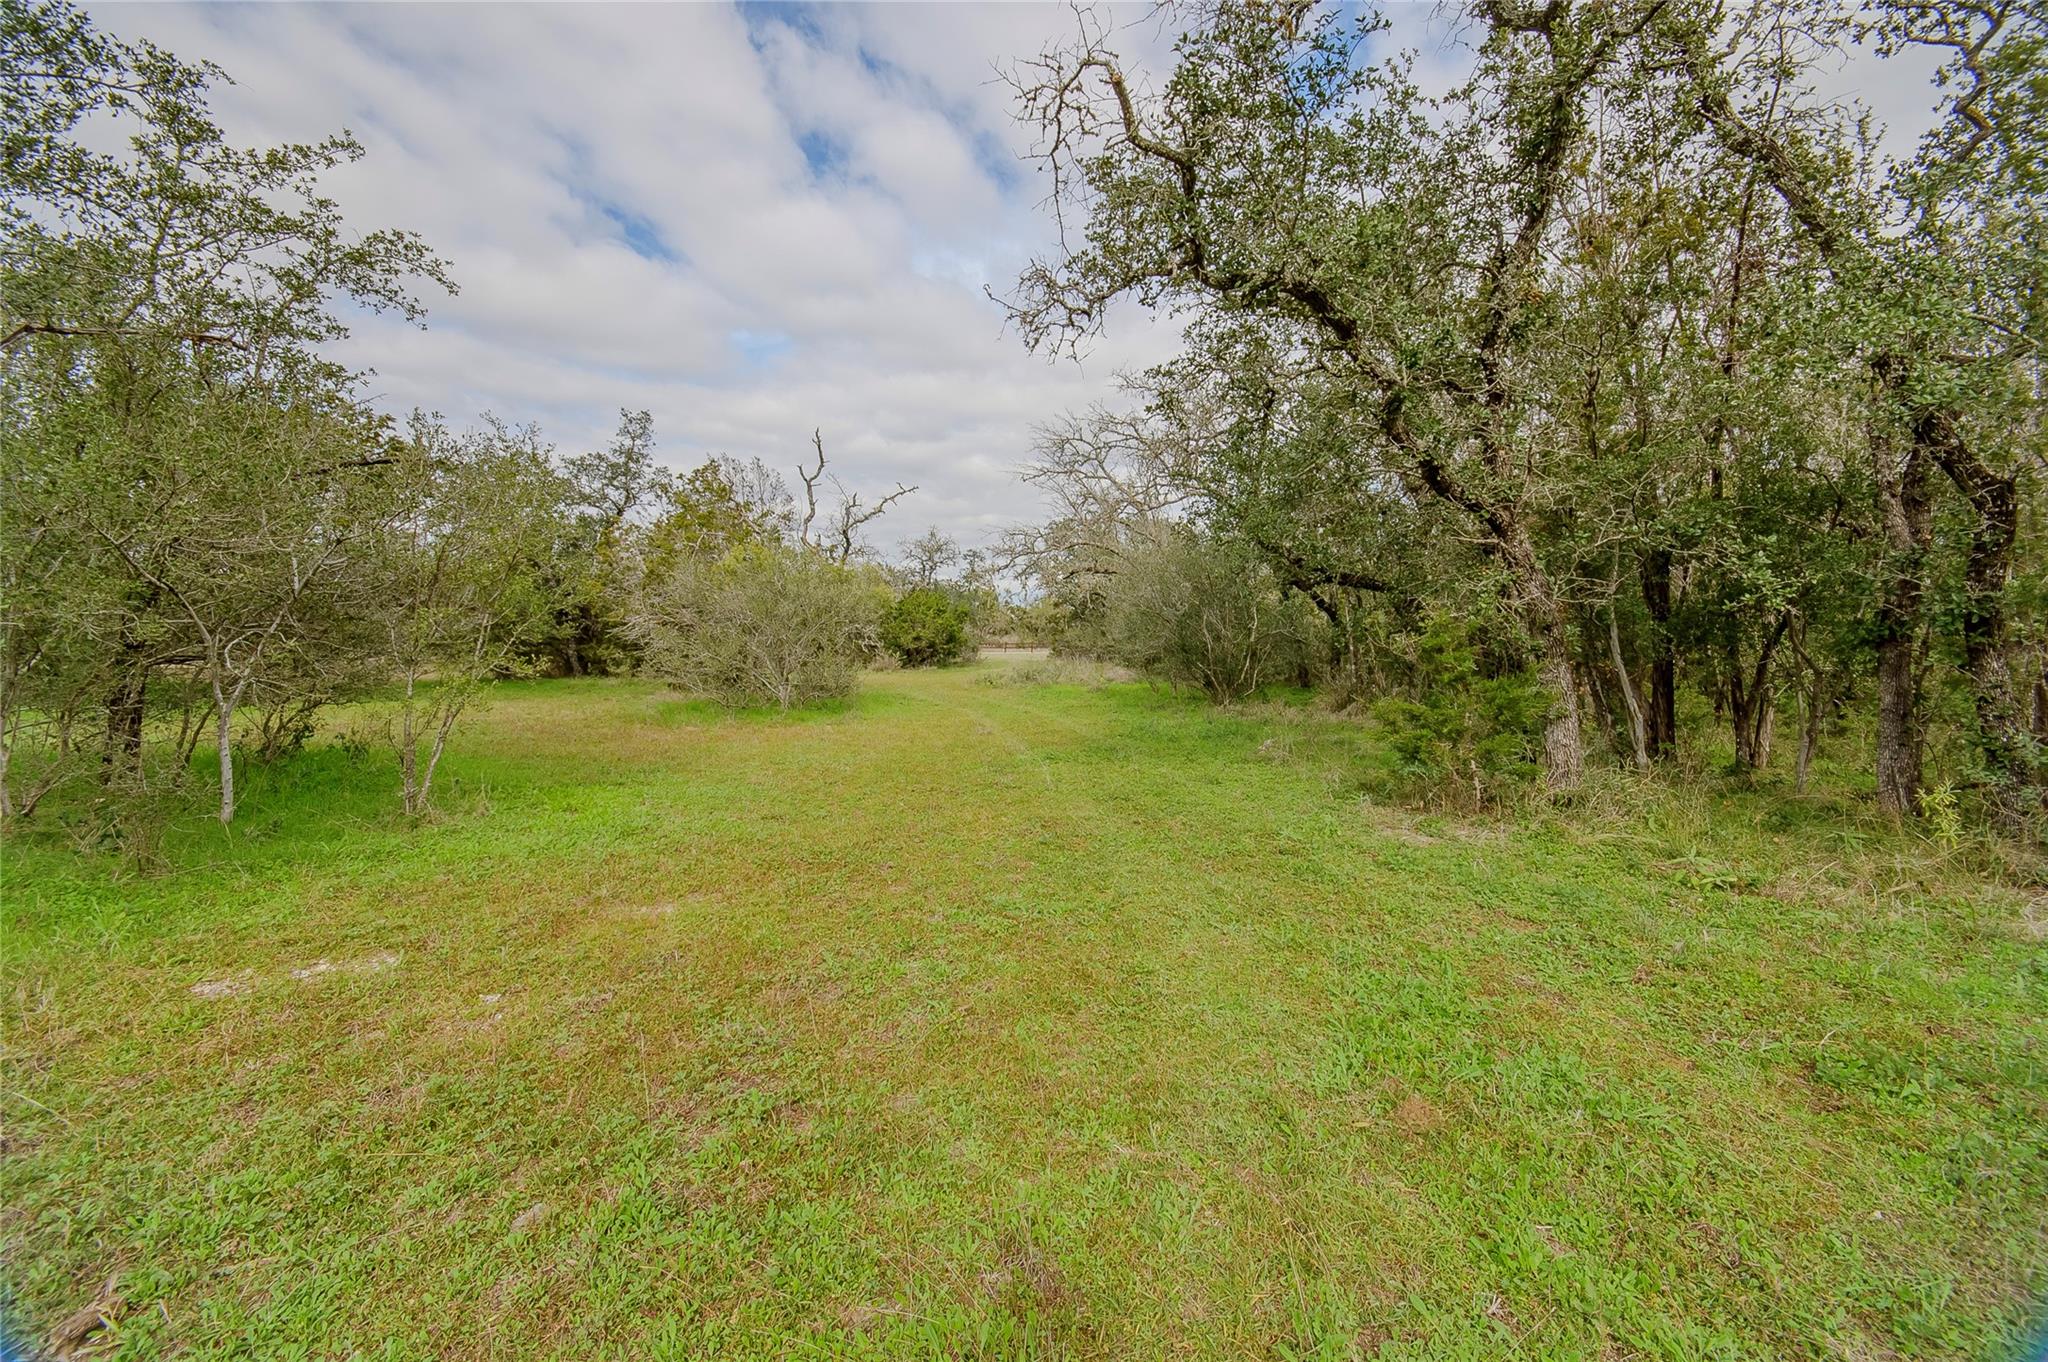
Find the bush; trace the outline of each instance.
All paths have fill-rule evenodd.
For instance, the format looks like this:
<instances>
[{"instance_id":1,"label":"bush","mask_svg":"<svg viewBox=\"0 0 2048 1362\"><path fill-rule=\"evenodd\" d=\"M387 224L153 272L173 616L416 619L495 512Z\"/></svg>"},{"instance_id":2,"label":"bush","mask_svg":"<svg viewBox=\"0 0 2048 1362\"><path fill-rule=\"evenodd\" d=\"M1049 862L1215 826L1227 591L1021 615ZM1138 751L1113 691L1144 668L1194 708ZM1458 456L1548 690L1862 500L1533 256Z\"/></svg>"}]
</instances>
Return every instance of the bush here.
<instances>
[{"instance_id":1,"label":"bush","mask_svg":"<svg viewBox=\"0 0 2048 1362\"><path fill-rule=\"evenodd\" d=\"M972 651L969 606L942 589L922 586L906 592L883 613L880 626L880 642L904 667L945 666L960 661Z\"/></svg>"},{"instance_id":2,"label":"bush","mask_svg":"<svg viewBox=\"0 0 2048 1362\"><path fill-rule=\"evenodd\" d=\"M1389 742L1401 784L1426 785L1457 803L1481 806L1497 801L1507 787L1536 776L1543 726L1555 700L1531 675L1518 670L1489 675L1482 667L1472 622L1457 615L1436 615L1416 638L1410 697L1390 697L1375 704L1373 712Z\"/></svg>"},{"instance_id":3,"label":"bush","mask_svg":"<svg viewBox=\"0 0 2048 1362\"><path fill-rule=\"evenodd\" d=\"M1083 686L1098 690L1112 683L1132 681L1135 675L1123 667L1103 661L1056 657L1046 657L1001 664L983 673L979 679L983 685L994 687L1027 687L1060 685Z\"/></svg>"},{"instance_id":4,"label":"bush","mask_svg":"<svg viewBox=\"0 0 2048 1362\"><path fill-rule=\"evenodd\" d=\"M740 547L711 562L681 558L646 583L637 625L647 647L647 670L676 686L730 706L771 703L781 708L848 694L877 643L877 622L885 595L871 574L832 561L817 550L756 543Z\"/></svg>"},{"instance_id":5,"label":"bush","mask_svg":"<svg viewBox=\"0 0 2048 1362\"><path fill-rule=\"evenodd\" d=\"M1003 622L1005 632L1010 639L1027 647L1042 647L1057 651L1066 645L1073 610L1070 602L1047 596L1031 602L1006 607Z\"/></svg>"},{"instance_id":6,"label":"bush","mask_svg":"<svg viewBox=\"0 0 2048 1362\"><path fill-rule=\"evenodd\" d=\"M1311 607L1298 598L1284 598L1263 564L1240 548L1172 529L1151 543L1133 550L1106 588L1105 649L1113 659L1174 685L1195 687L1218 703L1242 699L1269 685L1302 676L1316 626Z\"/></svg>"}]
</instances>

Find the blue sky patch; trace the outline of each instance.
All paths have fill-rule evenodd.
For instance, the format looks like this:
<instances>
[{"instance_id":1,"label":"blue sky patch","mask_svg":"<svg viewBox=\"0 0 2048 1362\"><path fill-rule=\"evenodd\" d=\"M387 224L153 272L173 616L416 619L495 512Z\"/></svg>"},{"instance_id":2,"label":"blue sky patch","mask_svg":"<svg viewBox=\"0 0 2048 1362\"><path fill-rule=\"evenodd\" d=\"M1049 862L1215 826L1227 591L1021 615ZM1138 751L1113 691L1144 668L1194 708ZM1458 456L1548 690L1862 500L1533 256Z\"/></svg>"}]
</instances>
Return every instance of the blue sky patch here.
<instances>
[{"instance_id":1,"label":"blue sky patch","mask_svg":"<svg viewBox=\"0 0 2048 1362\"><path fill-rule=\"evenodd\" d=\"M843 174L847 161L847 155L843 146L828 134L818 130L811 130L799 134L796 139L813 179L827 179Z\"/></svg>"},{"instance_id":2,"label":"blue sky patch","mask_svg":"<svg viewBox=\"0 0 2048 1362\"><path fill-rule=\"evenodd\" d=\"M649 219L612 202L598 200L593 203L603 215L617 227L623 240L637 254L645 258L669 262L678 261L678 255L664 240L655 224Z\"/></svg>"},{"instance_id":3,"label":"blue sky patch","mask_svg":"<svg viewBox=\"0 0 2048 1362\"><path fill-rule=\"evenodd\" d=\"M794 341L788 334L777 331L759 332L741 329L729 332L727 338L729 345L751 366L765 366L787 354L793 347Z\"/></svg>"}]
</instances>

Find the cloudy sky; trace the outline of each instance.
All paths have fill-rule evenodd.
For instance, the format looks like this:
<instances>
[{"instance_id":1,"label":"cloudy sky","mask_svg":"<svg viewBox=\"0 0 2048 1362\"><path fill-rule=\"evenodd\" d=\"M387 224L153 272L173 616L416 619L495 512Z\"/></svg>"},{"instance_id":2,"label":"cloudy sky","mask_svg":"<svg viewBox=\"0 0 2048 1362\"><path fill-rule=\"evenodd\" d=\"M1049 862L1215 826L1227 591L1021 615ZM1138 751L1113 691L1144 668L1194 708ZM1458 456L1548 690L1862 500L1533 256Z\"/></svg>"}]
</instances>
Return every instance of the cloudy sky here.
<instances>
[{"instance_id":1,"label":"cloudy sky","mask_svg":"<svg viewBox=\"0 0 2048 1362\"><path fill-rule=\"evenodd\" d=\"M819 426L838 472L853 487L921 486L874 538L884 546L935 525L971 544L1038 514L1037 500L1013 478L1039 420L1113 394L1114 373L1165 357L1171 328L1127 307L1081 365L1029 356L983 289L1005 292L1024 261L1051 241L1044 192L996 69L1072 30L1064 4L890 5L93 5L106 28L220 64L237 83L217 93L216 111L232 138L250 143L307 140L347 127L369 155L334 178L331 191L357 225L411 227L452 263L460 296L434 299L427 330L375 318L358 325L338 357L376 373L370 389L389 410L425 407L466 423L485 410L540 425L564 451L602 442L622 406L652 410L664 461L680 468L718 451L790 468ZM1421 47L1431 68L1459 64L1433 4L1394 4L1399 46ZM1141 65L1167 44L1138 7L1117 45Z\"/></svg>"}]
</instances>

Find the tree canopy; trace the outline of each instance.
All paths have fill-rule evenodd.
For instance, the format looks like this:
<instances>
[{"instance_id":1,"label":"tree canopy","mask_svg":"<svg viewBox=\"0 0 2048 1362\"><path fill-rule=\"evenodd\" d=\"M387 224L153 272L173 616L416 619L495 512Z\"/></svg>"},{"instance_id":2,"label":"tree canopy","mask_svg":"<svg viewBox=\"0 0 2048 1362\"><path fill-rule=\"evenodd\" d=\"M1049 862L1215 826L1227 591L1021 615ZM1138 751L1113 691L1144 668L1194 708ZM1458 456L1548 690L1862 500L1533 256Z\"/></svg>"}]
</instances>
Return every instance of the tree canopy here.
<instances>
[{"instance_id":1,"label":"tree canopy","mask_svg":"<svg viewBox=\"0 0 2048 1362\"><path fill-rule=\"evenodd\" d=\"M1950 768L2009 812L2039 805L2048 714L2042 671L2040 530L2044 12L2026 3L1784 1L1731 8L1699 0L1471 4L1472 71L1454 90L1427 98L1375 14L1337 7L1212 4L1190 8L1171 72L1147 87L1085 13L1073 41L1013 67L1009 77L1053 185L1062 245L1026 270L1007 306L1029 345L1073 351L1103 329L1118 298L1179 315L1187 337L1181 356L1134 381L1137 415L1094 413L1048 429L1037 477L1062 488L1066 564L1107 526L1171 511L1260 555L1285 591L1307 595L1355 650L1361 613L1410 631L1428 611L1483 598L1511 656L1548 690L1542 764L1553 787L1577 783L1598 722L1626 760L1645 766L1673 751L1680 685L1706 693L1746 767L1767 761L1776 697L1793 685L1813 723L1853 692L1874 704L1876 794L1894 812L1913 813L1948 694L1966 703ZM1941 63L1934 126L1908 154L1888 154L1874 127L1821 90L1826 65L1859 46L1880 60L1932 51Z\"/></svg>"}]
</instances>

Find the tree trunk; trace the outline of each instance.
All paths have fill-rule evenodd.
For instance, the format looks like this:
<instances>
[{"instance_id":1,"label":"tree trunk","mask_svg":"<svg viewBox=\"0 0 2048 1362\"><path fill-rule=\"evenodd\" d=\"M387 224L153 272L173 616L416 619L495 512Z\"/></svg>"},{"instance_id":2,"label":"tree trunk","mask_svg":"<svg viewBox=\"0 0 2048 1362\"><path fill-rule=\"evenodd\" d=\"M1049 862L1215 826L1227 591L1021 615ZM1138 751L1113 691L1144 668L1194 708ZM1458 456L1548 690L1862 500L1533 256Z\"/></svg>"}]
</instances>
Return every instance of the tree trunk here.
<instances>
[{"instance_id":1,"label":"tree trunk","mask_svg":"<svg viewBox=\"0 0 2048 1362\"><path fill-rule=\"evenodd\" d=\"M1728 692L1737 764L1747 769L1759 770L1767 765L1770 752L1775 690L1770 675L1776 650L1784 638L1793 616L1790 610L1781 612L1763 643L1746 680L1741 666L1739 644L1731 639L1728 645Z\"/></svg>"},{"instance_id":2,"label":"tree trunk","mask_svg":"<svg viewBox=\"0 0 2048 1362\"><path fill-rule=\"evenodd\" d=\"M1816 672L1811 678L1805 692L1805 713L1795 771L1795 793L1805 794L1812 761L1817 752L1824 705L1822 681Z\"/></svg>"},{"instance_id":3,"label":"tree trunk","mask_svg":"<svg viewBox=\"0 0 2048 1362\"><path fill-rule=\"evenodd\" d=\"M1880 639L1878 646L1878 714L1876 768L1879 806L1894 816L1908 816L1915 810L1920 784L1920 765L1913 674L1913 639L1908 634L1890 634Z\"/></svg>"},{"instance_id":4,"label":"tree trunk","mask_svg":"<svg viewBox=\"0 0 2048 1362\"><path fill-rule=\"evenodd\" d=\"M452 706L441 715L435 731L433 743L418 784L417 795L408 811L412 815L424 814L429 806L431 783L445 748L446 740L459 714L459 707Z\"/></svg>"},{"instance_id":5,"label":"tree trunk","mask_svg":"<svg viewBox=\"0 0 2048 1362\"><path fill-rule=\"evenodd\" d=\"M1925 559L1931 543L1932 513L1929 473L1922 443L1916 439L1901 440L1883 411L1874 414L1871 443L1877 504L1886 549L1878 613L1877 665L1878 703L1876 770L1879 806L1897 818L1915 813L1922 779L1915 662L1923 609ZM1873 366L1881 384L1892 388L1903 381L1905 362L1881 355Z\"/></svg>"},{"instance_id":6,"label":"tree trunk","mask_svg":"<svg viewBox=\"0 0 2048 1362\"><path fill-rule=\"evenodd\" d=\"M1750 743L1752 698L1746 687L1738 643L1731 637L1726 644L1727 677L1725 684L1725 704L1717 706L1717 713L1724 715L1729 722L1736 766L1745 769L1755 769Z\"/></svg>"},{"instance_id":7,"label":"tree trunk","mask_svg":"<svg viewBox=\"0 0 2048 1362\"><path fill-rule=\"evenodd\" d=\"M1626 707L1627 733L1631 743L1633 759L1638 770L1647 773L1652 763L1646 719L1628 671L1619 631L1617 614L1610 603L1608 614L1608 634L1612 659L1617 675L1622 698Z\"/></svg>"},{"instance_id":8,"label":"tree trunk","mask_svg":"<svg viewBox=\"0 0 2048 1362\"><path fill-rule=\"evenodd\" d=\"M1572 658L1569 627L1562 602L1558 598L1536 552L1533 540L1513 506L1487 505L1468 499L1466 505L1484 518L1493 535L1492 551L1508 572L1510 595L1535 651L1538 679L1554 695L1555 705L1545 723L1543 735L1545 786L1559 792L1576 789L1583 781L1584 751L1577 669Z\"/></svg>"},{"instance_id":9,"label":"tree trunk","mask_svg":"<svg viewBox=\"0 0 2048 1362\"><path fill-rule=\"evenodd\" d=\"M177 745L175 766L178 773L178 779L182 782L189 773L189 767L198 742L203 736L208 720L213 717L213 706L209 705L208 709L189 721L189 726L182 729Z\"/></svg>"},{"instance_id":10,"label":"tree trunk","mask_svg":"<svg viewBox=\"0 0 2048 1362\"><path fill-rule=\"evenodd\" d=\"M1546 685L1558 696L1559 708L1546 724L1544 732L1545 784L1553 791L1577 790L1583 779L1583 742L1575 674L1568 655L1560 650L1553 652L1539 673Z\"/></svg>"},{"instance_id":11,"label":"tree trunk","mask_svg":"<svg viewBox=\"0 0 2048 1362\"><path fill-rule=\"evenodd\" d=\"M401 772L401 803L403 812L409 816L415 813L417 748L415 703L416 697L416 673L408 668L405 680L405 700L400 714L397 747Z\"/></svg>"},{"instance_id":12,"label":"tree trunk","mask_svg":"<svg viewBox=\"0 0 2048 1362\"><path fill-rule=\"evenodd\" d=\"M1576 669L1570 651L1568 626L1561 608L1531 550L1526 553L1526 575L1517 574L1524 614L1538 650L1538 677L1555 697L1555 706L1545 724L1543 736L1545 784L1555 792L1578 788L1583 776L1584 751Z\"/></svg>"},{"instance_id":13,"label":"tree trunk","mask_svg":"<svg viewBox=\"0 0 2048 1362\"><path fill-rule=\"evenodd\" d=\"M1583 672L1595 713L1605 720L1608 730L1607 737L1611 747L1619 755L1629 750L1630 744L1625 721L1621 716L1619 707L1609 696L1602 675L1602 669L1589 658L1582 662Z\"/></svg>"},{"instance_id":14,"label":"tree trunk","mask_svg":"<svg viewBox=\"0 0 2048 1362\"><path fill-rule=\"evenodd\" d=\"M2044 662L2038 671L2032 689L2031 735L2037 741L2048 745L2048 662Z\"/></svg>"},{"instance_id":15,"label":"tree trunk","mask_svg":"<svg viewBox=\"0 0 2048 1362\"><path fill-rule=\"evenodd\" d=\"M1939 407L1920 412L1914 424L1914 439L1928 448L1975 514L1966 558L1964 599L1961 625L1965 669L1972 687L1977 744L1990 769L2010 787L2037 783L2041 774L2033 765L2025 722L2013 679L2004 607L2018 525L2019 502L2015 478L1995 474L1966 443L1951 413Z\"/></svg>"},{"instance_id":16,"label":"tree trunk","mask_svg":"<svg viewBox=\"0 0 2048 1362\"><path fill-rule=\"evenodd\" d=\"M121 680L106 700L107 719L104 754L105 779L111 780L139 766L143 739L143 724L146 696L147 668L138 663L123 668Z\"/></svg>"},{"instance_id":17,"label":"tree trunk","mask_svg":"<svg viewBox=\"0 0 2048 1362\"><path fill-rule=\"evenodd\" d=\"M1652 623L1646 715L1646 745L1652 760L1670 756L1676 748L1675 651L1668 627L1672 612L1672 558L1669 551L1660 547L1647 553L1642 560L1641 583L1644 603Z\"/></svg>"},{"instance_id":18,"label":"tree trunk","mask_svg":"<svg viewBox=\"0 0 2048 1362\"><path fill-rule=\"evenodd\" d=\"M216 730L220 777L220 802L218 814L219 821L224 825L231 824L235 809L234 771L231 734L232 702L222 702L217 699L216 710Z\"/></svg>"},{"instance_id":19,"label":"tree trunk","mask_svg":"<svg viewBox=\"0 0 2048 1362\"><path fill-rule=\"evenodd\" d=\"M223 687L217 663L210 663L210 683L214 699L217 747L220 773L220 802L218 819L225 826L232 822L236 806L232 736L232 716L249 682L246 675L231 688Z\"/></svg>"}]
</instances>

